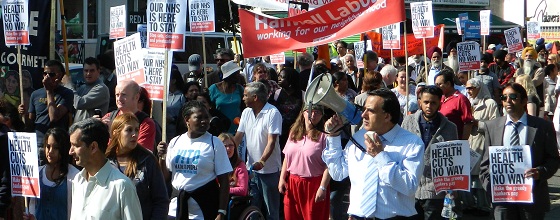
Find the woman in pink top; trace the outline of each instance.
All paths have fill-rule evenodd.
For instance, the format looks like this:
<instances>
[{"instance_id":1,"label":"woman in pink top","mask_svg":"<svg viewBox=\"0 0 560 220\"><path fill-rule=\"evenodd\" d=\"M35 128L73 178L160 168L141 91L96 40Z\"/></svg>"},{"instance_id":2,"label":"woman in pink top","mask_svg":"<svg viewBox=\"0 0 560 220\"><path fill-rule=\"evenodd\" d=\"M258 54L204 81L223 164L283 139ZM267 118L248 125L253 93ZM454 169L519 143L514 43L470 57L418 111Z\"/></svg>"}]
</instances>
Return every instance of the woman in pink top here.
<instances>
[{"instance_id":1,"label":"woman in pink top","mask_svg":"<svg viewBox=\"0 0 560 220\"><path fill-rule=\"evenodd\" d=\"M249 181L248 176L248 172L246 168L245 164L238 155L237 148L232 135L228 133L221 133L218 137L223 143L226 149L233 171L230 175L230 186L229 190L230 196L247 196L248 192L248 183Z\"/></svg>"},{"instance_id":2,"label":"woman in pink top","mask_svg":"<svg viewBox=\"0 0 560 220\"><path fill-rule=\"evenodd\" d=\"M329 219L329 208L330 206L328 185L330 180L326 164L322 160L321 155L326 146L326 136L313 127L322 127L324 123L322 119L323 111L323 106L314 105L310 111L306 107L302 110L290 130L289 138L283 151L285 155L282 168L279 184L279 191L284 194L284 209L285 219Z\"/></svg>"}]
</instances>

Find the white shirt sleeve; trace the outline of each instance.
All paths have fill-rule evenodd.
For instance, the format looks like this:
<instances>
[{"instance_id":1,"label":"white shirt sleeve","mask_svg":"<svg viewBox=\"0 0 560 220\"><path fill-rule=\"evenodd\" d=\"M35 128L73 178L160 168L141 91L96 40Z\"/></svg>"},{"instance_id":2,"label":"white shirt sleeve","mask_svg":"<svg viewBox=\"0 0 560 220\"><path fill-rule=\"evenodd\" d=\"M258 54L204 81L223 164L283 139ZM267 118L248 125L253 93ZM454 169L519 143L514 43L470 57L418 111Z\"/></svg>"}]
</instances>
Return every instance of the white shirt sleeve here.
<instances>
[{"instance_id":1,"label":"white shirt sleeve","mask_svg":"<svg viewBox=\"0 0 560 220\"><path fill-rule=\"evenodd\" d=\"M327 143L326 147L323 151L322 156L323 161L325 162L328 168L329 173L333 180L340 181L349 176L348 168L347 153L349 147L342 151L341 140L340 136L336 137L327 137Z\"/></svg>"},{"instance_id":2,"label":"white shirt sleeve","mask_svg":"<svg viewBox=\"0 0 560 220\"><path fill-rule=\"evenodd\" d=\"M274 110L271 115L272 117L270 121L268 129L270 131L267 133L272 134L276 134L280 135L282 130L282 117L278 110Z\"/></svg>"}]
</instances>

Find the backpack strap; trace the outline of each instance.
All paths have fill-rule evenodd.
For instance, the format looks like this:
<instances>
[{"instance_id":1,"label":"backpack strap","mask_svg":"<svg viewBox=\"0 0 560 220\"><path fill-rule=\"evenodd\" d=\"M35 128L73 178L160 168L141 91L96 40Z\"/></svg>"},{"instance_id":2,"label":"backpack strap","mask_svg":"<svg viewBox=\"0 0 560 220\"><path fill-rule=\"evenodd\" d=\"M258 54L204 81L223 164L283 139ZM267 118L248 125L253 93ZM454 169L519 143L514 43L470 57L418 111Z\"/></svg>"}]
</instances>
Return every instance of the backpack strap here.
<instances>
[{"instance_id":1,"label":"backpack strap","mask_svg":"<svg viewBox=\"0 0 560 220\"><path fill-rule=\"evenodd\" d=\"M116 117L119 111L118 109L111 111L110 116L111 117L109 117L112 122Z\"/></svg>"}]
</instances>

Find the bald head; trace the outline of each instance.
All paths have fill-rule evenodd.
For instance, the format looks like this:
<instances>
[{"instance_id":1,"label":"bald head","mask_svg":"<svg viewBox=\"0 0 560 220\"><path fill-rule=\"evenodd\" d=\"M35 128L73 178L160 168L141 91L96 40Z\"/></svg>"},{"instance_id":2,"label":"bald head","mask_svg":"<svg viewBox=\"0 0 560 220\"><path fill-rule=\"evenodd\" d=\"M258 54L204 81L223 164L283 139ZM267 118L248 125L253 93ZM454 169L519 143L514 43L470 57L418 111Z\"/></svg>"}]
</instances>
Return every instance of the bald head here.
<instances>
[{"instance_id":1,"label":"bald head","mask_svg":"<svg viewBox=\"0 0 560 220\"><path fill-rule=\"evenodd\" d=\"M137 111L137 107L139 98L140 87L135 81L129 80L125 80L118 83L115 89L116 100L116 104L119 109L123 112L129 112L134 113Z\"/></svg>"}]
</instances>

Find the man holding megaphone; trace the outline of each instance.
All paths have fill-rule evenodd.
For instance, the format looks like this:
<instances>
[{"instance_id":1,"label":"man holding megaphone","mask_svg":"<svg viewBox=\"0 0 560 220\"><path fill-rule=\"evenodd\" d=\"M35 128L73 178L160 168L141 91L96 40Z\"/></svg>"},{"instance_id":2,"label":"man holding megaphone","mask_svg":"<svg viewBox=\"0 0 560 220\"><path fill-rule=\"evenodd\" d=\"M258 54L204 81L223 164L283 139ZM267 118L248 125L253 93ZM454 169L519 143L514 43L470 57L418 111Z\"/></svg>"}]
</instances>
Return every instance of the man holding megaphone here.
<instances>
[{"instance_id":1,"label":"man holding megaphone","mask_svg":"<svg viewBox=\"0 0 560 220\"><path fill-rule=\"evenodd\" d=\"M418 179L423 166L424 145L421 138L402 128L397 124L400 119L400 108L398 100L394 93L387 89L379 89L369 93L365 103L364 110L361 115L363 119L363 128L353 135L353 141L348 143L344 151L342 149L339 129L343 126L342 119L336 115L330 118L325 124L325 131L331 132L327 139L327 146L322 155L324 161L328 167L329 173L334 180L341 180L349 175L351 181L350 202L348 213L352 219L401 219L416 214L415 207L415 192L419 184Z\"/></svg>"}]
</instances>

